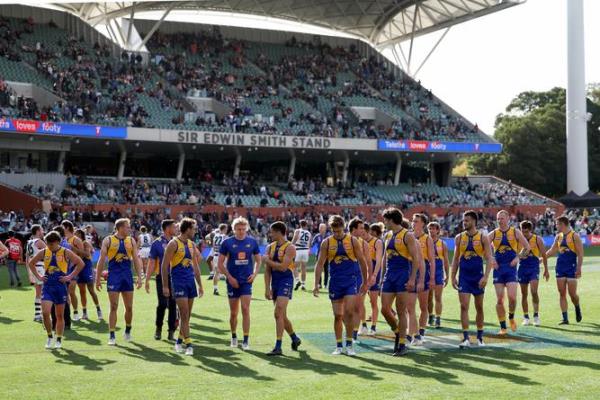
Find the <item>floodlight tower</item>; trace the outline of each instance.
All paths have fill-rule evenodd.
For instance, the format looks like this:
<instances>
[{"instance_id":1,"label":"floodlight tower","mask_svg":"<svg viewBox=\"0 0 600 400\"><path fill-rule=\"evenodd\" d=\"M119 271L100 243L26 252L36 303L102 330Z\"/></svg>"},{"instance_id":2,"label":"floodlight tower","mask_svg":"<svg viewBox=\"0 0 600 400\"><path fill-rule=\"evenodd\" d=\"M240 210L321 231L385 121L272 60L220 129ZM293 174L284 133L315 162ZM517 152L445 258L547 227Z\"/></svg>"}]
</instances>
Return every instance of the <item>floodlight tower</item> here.
<instances>
[{"instance_id":1,"label":"floodlight tower","mask_svg":"<svg viewBox=\"0 0 600 400\"><path fill-rule=\"evenodd\" d=\"M585 72L584 27L584 13L583 0L566 0L567 6L567 67L568 71L566 113L567 139L566 143L567 153L567 192L572 192L581 196L589 190L589 179L587 141L587 122L586 99Z\"/></svg>"}]
</instances>

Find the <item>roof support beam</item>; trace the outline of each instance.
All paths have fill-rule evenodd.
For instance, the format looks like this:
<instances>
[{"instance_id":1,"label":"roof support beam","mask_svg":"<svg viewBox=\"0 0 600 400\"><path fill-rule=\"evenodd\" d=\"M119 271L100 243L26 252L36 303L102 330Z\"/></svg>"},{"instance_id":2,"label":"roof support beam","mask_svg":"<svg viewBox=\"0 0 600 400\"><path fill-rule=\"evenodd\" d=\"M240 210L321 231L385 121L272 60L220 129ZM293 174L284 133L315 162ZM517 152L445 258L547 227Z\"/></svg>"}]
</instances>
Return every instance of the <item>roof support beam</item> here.
<instances>
[{"instance_id":1,"label":"roof support beam","mask_svg":"<svg viewBox=\"0 0 600 400\"><path fill-rule=\"evenodd\" d=\"M410 76L411 73L411 69L412 53L413 47L416 28L416 25L417 17L419 14L419 2L415 2L415 8L412 21L412 28L410 40L409 54L408 58L407 67L407 71Z\"/></svg>"},{"instance_id":2,"label":"roof support beam","mask_svg":"<svg viewBox=\"0 0 600 400\"><path fill-rule=\"evenodd\" d=\"M430 57L434 52L445 37L446 35L449 31L451 27L447 27L441 36L436 42L435 44L425 58L421 63L413 75L413 79L416 79L416 77L420 71L422 67L423 67Z\"/></svg>"},{"instance_id":3,"label":"roof support beam","mask_svg":"<svg viewBox=\"0 0 600 400\"><path fill-rule=\"evenodd\" d=\"M130 21L127 34L126 41L126 45L128 46L130 42L131 35L134 18L135 12L135 7L136 3L134 2L131 8L130 19L129 18Z\"/></svg>"},{"instance_id":4,"label":"roof support beam","mask_svg":"<svg viewBox=\"0 0 600 400\"><path fill-rule=\"evenodd\" d=\"M144 47L147 42L152 36L155 32L160 26L164 20L172 10L177 4L177 2L173 2L165 11L162 16L154 25L148 33L144 38L140 44L137 49L138 51Z\"/></svg>"}]
</instances>

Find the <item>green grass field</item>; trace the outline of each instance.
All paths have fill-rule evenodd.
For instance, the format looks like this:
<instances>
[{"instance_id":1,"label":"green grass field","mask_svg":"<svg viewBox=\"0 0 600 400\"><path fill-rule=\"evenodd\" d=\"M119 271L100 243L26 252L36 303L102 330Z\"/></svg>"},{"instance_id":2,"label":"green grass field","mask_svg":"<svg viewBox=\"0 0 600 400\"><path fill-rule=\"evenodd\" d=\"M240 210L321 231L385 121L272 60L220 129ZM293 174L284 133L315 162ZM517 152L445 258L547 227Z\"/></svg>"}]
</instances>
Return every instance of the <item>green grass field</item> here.
<instances>
[{"instance_id":1,"label":"green grass field","mask_svg":"<svg viewBox=\"0 0 600 400\"><path fill-rule=\"evenodd\" d=\"M331 309L326 293L316 300L309 292L295 292L288 313L303 341L300 353L289 350L289 338L284 338L284 358L269 358L263 355L273 347L274 325L271 302L264 300L262 276L256 281L252 306L251 352L229 348L228 308L226 296L214 297L211 292L196 302L192 322L192 337L195 343L195 355L191 357L175 354L170 342L153 340L154 325L155 293L135 292L133 343L122 342L122 329L117 332L118 347L107 347L107 324L96 322L92 306L91 321L74 323L74 329L67 334L61 351L44 351L45 333L41 325L33 322L33 288L29 286L17 289L8 288L7 268L0 268L0 399L183 399L196 398L257 399L268 398L287 399L360 398L365 399L420 398L598 398L600 371L600 248L588 250L580 286L584 321L564 328L556 326L560 316L554 278L541 285L541 307L542 327L521 328L508 340L488 339L489 347L459 350L455 347L460 338L457 293L449 288L445 291L444 330L429 332L436 348L415 349L405 358L393 358L389 354L393 344L385 339L369 338L357 346L358 358L334 357L329 354L334 345ZM496 332L495 297L490 282L486 297L486 332ZM100 296L104 312L108 313L108 299L105 291ZM385 324L379 323L380 332L387 332ZM519 324L522 316L519 305L517 312ZM118 324L123 327L122 314ZM26 276L22 267L21 277Z\"/></svg>"}]
</instances>

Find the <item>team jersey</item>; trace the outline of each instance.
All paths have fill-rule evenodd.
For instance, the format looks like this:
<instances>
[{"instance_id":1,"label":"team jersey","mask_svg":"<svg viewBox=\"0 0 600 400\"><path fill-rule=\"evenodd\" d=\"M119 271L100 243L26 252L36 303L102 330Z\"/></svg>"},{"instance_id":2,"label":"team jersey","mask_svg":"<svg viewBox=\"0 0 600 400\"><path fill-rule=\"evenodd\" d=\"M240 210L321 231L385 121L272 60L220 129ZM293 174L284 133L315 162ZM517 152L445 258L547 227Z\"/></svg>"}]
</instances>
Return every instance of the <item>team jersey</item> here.
<instances>
[{"instance_id":1,"label":"team jersey","mask_svg":"<svg viewBox=\"0 0 600 400\"><path fill-rule=\"evenodd\" d=\"M161 267L165 249L169 242L169 240L163 236L158 237L160 238L155 239L151 246L149 254L149 259L158 261L157 275L161 275Z\"/></svg>"},{"instance_id":2,"label":"team jersey","mask_svg":"<svg viewBox=\"0 0 600 400\"><path fill-rule=\"evenodd\" d=\"M254 273L254 267L253 256L259 254L259 249L258 242L253 238L247 235L244 239L240 240L235 237L231 237L227 238L223 241L219 250L219 253L227 257L227 263L226 265L229 272L237 279L245 280Z\"/></svg>"},{"instance_id":3,"label":"team jersey","mask_svg":"<svg viewBox=\"0 0 600 400\"><path fill-rule=\"evenodd\" d=\"M492 241L494 248L496 261L500 265L509 264L513 260L514 260L517 254L517 250L519 246L516 235L516 229L513 227L509 227L505 232L497 228L492 233L493 236Z\"/></svg>"},{"instance_id":4,"label":"team jersey","mask_svg":"<svg viewBox=\"0 0 600 400\"><path fill-rule=\"evenodd\" d=\"M372 262L373 266L375 267L377 254L376 245L382 239L380 239L376 237L371 237L371 239L367 242L369 250L368 254Z\"/></svg>"},{"instance_id":5,"label":"team jersey","mask_svg":"<svg viewBox=\"0 0 600 400\"><path fill-rule=\"evenodd\" d=\"M468 273L470 272L479 273L483 271L483 258L484 254L483 239L481 232L477 231L473 236L469 235L466 231L461 233L459 239L459 266L461 271Z\"/></svg>"},{"instance_id":6,"label":"team jersey","mask_svg":"<svg viewBox=\"0 0 600 400\"><path fill-rule=\"evenodd\" d=\"M527 239L531 250L527 257L520 260L520 266L524 267L533 266L531 267L539 266L541 253L540 249L537 241L538 237L536 234L532 234L531 238Z\"/></svg>"},{"instance_id":7,"label":"team jersey","mask_svg":"<svg viewBox=\"0 0 600 400\"><path fill-rule=\"evenodd\" d=\"M443 242L442 240L438 238L434 243L434 251L436 260L443 260L444 249L443 246Z\"/></svg>"},{"instance_id":8,"label":"team jersey","mask_svg":"<svg viewBox=\"0 0 600 400\"><path fill-rule=\"evenodd\" d=\"M557 235L557 239L559 244L559 251L557 261L558 264L563 264L567 265L574 264L577 259L577 255L574 240L574 231L570 230L566 235L561 232Z\"/></svg>"},{"instance_id":9,"label":"team jersey","mask_svg":"<svg viewBox=\"0 0 600 400\"><path fill-rule=\"evenodd\" d=\"M193 264L194 244L190 239L185 243L178 238L173 239L177 245L177 248L171 260L170 265L171 276L173 280L177 279L194 278Z\"/></svg>"},{"instance_id":10,"label":"team jersey","mask_svg":"<svg viewBox=\"0 0 600 400\"><path fill-rule=\"evenodd\" d=\"M151 247L152 242L152 238L150 234L148 233L144 233L146 234L141 234L139 235L140 247L143 248L147 248Z\"/></svg>"},{"instance_id":11,"label":"team jersey","mask_svg":"<svg viewBox=\"0 0 600 400\"><path fill-rule=\"evenodd\" d=\"M61 246L58 250L54 252L47 248L44 249L44 254L43 263L47 280L43 285L64 285L59 280L59 278L66 275L69 267L65 248Z\"/></svg>"},{"instance_id":12,"label":"team jersey","mask_svg":"<svg viewBox=\"0 0 600 400\"><path fill-rule=\"evenodd\" d=\"M296 249L299 250L307 250L309 247L311 241L311 237L312 235L308 230L302 229L297 229L296 231L297 235L297 239L295 243Z\"/></svg>"},{"instance_id":13,"label":"team jersey","mask_svg":"<svg viewBox=\"0 0 600 400\"><path fill-rule=\"evenodd\" d=\"M213 236L212 239L212 243L213 255L218 257L219 253L220 247L223 242L227 237L227 235L222 233L218 231L216 231Z\"/></svg>"},{"instance_id":14,"label":"team jersey","mask_svg":"<svg viewBox=\"0 0 600 400\"><path fill-rule=\"evenodd\" d=\"M408 231L403 228L397 232L390 231L385 234L385 250L387 258L387 270L406 268L410 268L412 259L405 241L405 237Z\"/></svg>"},{"instance_id":15,"label":"team jersey","mask_svg":"<svg viewBox=\"0 0 600 400\"><path fill-rule=\"evenodd\" d=\"M44 250L44 248L41 248L41 249L36 246L37 242L42 239L36 238L32 239L30 239L27 243L26 247L27 255L28 259L30 260L37 255L40 251ZM39 266L43 265L43 261L41 261L35 264Z\"/></svg>"},{"instance_id":16,"label":"team jersey","mask_svg":"<svg viewBox=\"0 0 600 400\"><path fill-rule=\"evenodd\" d=\"M328 232L323 235L319 234L315 235L313 239L311 245L314 246L312 247L317 246L317 256L319 252L321 247L322 242L329 236Z\"/></svg>"},{"instance_id":17,"label":"team jersey","mask_svg":"<svg viewBox=\"0 0 600 400\"><path fill-rule=\"evenodd\" d=\"M329 264L331 279L342 278L347 278L356 276L356 272L358 268L358 261L354 251L352 236L348 233L341 239L336 239L333 235L326 238L328 252L327 257Z\"/></svg>"},{"instance_id":18,"label":"team jersey","mask_svg":"<svg viewBox=\"0 0 600 400\"><path fill-rule=\"evenodd\" d=\"M282 262L285 256L285 252L292 243L286 240L284 243L280 245L276 242L270 243L267 249L267 253L272 260L276 262ZM292 260L285 271L283 271L272 269L272 276L274 280L286 277L293 277L294 264L293 260Z\"/></svg>"},{"instance_id":19,"label":"team jersey","mask_svg":"<svg viewBox=\"0 0 600 400\"><path fill-rule=\"evenodd\" d=\"M109 237L109 244L107 253L108 259L108 267L109 271L114 270L130 270L131 268L133 257L133 242L131 237L129 236L123 239L117 238L114 234Z\"/></svg>"},{"instance_id":20,"label":"team jersey","mask_svg":"<svg viewBox=\"0 0 600 400\"><path fill-rule=\"evenodd\" d=\"M429 249L427 244L429 236L428 234L424 233L421 236L417 237L418 244L419 244L423 260L427 263L429 262Z\"/></svg>"}]
</instances>

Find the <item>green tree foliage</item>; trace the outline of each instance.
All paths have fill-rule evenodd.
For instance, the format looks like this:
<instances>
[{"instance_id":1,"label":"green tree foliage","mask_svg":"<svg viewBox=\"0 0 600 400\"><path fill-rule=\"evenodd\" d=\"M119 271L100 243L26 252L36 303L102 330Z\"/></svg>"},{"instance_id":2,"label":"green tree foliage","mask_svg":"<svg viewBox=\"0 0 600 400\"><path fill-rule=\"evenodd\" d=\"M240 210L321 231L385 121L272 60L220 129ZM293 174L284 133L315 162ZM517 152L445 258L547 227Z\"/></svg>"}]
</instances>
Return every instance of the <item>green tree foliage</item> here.
<instances>
[{"instance_id":1,"label":"green tree foliage","mask_svg":"<svg viewBox=\"0 0 600 400\"><path fill-rule=\"evenodd\" d=\"M548 196L562 196L566 191L566 123L565 119L566 93L563 88L555 88L546 92L522 92L508 106L505 113L498 115L495 124L495 139L503 144L503 151L500 155L490 156L481 155L470 157L469 162L470 171L477 174L495 175ZM593 115L588 125L588 152L590 188L596 191L600 189L600 128L600 105L588 99L587 111Z\"/></svg>"}]
</instances>

